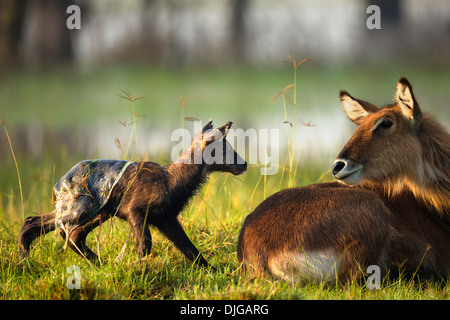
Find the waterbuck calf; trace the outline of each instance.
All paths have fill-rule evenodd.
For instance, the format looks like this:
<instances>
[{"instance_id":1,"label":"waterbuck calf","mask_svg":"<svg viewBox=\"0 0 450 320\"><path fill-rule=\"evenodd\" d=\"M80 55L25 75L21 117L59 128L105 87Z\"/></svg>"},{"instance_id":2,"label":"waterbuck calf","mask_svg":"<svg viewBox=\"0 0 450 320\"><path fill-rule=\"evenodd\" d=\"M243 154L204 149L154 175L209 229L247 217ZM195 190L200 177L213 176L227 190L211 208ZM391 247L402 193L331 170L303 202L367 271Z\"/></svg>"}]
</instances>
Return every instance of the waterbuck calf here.
<instances>
[{"instance_id":1,"label":"waterbuck calf","mask_svg":"<svg viewBox=\"0 0 450 320\"><path fill-rule=\"evenodd\" d=\"M450 271L450 136L447 130L430 116L422 111L413 93L412 86L406 78L398 80L394 103L381 108L353 97L345 91L340 92L341 103L348 117L359 126L338 156L332 170L337 182L283 190L267 198L245 219L238 241L238 259L253 274L264 274L268 272L291 281L338 279L344 281L362 276L370 265L376 265L385 273L389 271L395 276L400 271L409 277L418 276L424 279L436 274L447 277Z\"/></svg>"},{"instance_id":2,"label":"waterbuck calf","mask_svg":"<svg viewBox=\"0 0 450 320\"><path fill-rule=\"evenodd\" d=\"M19 236L19 251L22 258L26 256L34 239L57 228L71 249L91 260L98 259L97 255L86 246L86 238L89 232L113 216L126 220L131 226L135 237L138 250L141 257L150 253L152 243L149 225L155 226L190 260L202 266L209 265L186 235L177 218L190 199L206 180L209 173L216 171L227 172L237 175L246 171L248 165L234 150L226 139L232 121L214 130L211 120L192 140L191 144L176 161L166 166L162 166L152 162L129 162L117 160L89 160L78 163L56 184L53 190L53 199L56 209L50 213L38 216L28 217L25 221Z\"/></svg>"}]
</instances>

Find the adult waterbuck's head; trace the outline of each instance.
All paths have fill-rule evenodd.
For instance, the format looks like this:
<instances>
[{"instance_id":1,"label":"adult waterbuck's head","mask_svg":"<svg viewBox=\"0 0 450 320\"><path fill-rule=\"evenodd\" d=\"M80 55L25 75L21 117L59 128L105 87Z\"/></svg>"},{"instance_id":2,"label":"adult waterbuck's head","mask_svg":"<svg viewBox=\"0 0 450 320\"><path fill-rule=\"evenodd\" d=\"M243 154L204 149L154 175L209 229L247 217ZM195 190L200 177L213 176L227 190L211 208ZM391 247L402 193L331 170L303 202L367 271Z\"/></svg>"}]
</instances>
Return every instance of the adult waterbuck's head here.
<instances>
[{"instance_id":1,"label":"adult waterbuck's head","mask_svg":"<svg viewBox=\"0 0 450 320\"><path fill-rule=\"evenodd\" d=\"M354 134L341 151L334 163L332 171L335 178L346 184L351 185L383 187L389 194L397 194L405 190L411 191L414 195L440 211L450 208L450 135L447 130L430 116L422 111L414 95L410 82L405 78L401 78L397 83L394 103L381 108L367 102L355 98L345 91L340 92L341 103L348 117L359 126Z\"/></svg>"}]
</instances>

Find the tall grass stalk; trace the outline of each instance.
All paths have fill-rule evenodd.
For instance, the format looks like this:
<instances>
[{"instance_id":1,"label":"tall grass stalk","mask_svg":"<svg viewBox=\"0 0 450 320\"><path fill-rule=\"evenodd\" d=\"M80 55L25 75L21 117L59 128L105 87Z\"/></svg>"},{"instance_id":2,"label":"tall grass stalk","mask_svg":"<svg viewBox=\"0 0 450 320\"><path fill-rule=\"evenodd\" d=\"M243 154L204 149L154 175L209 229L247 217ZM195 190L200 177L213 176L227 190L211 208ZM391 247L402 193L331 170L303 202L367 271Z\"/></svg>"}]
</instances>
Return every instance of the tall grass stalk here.
<instances>
[{"instance_id":1,"label":"tall grass stalk","mask_svg":"<svg viewBox=\"0 0 450 320\"><path fill-rule=\"evenodd\" d=\"M297 68L302 64L311 59L312 58L307 58L302 60L298 62L295 57L295 55L289 55L289 61L285 61L293 67L293 83L286 86L283 91L277 94L272 101L272 104L280 95L282 99L284 114L284 122L286 125L286 129L288 148L289 173L288 186L289 188L294 186L296 181L296 176L298 164L299 153L297 157L297 161L295 161L296 155L296 136L297 118L296 120L297 112ZM291 122L288 118L286 105L288 103L293 106L293 119ZM291 100L287 94L293 91L293 100ZM290 130L293 132L291 137Z\"/></svg>"},{"instance_id":2,"label":"tall grass stalk","mask_svg":"<svg viewBox=\"0 0 450 320\"><path fill-rule=\"evenodd\" d=\"M293 127L292 123L288 120L286 109L286 97L284 93L283 96L283 100L284 118L284 122L286 125L286 131L288 147L288 152L289 170L289 174L288 187L292 187L291 181L292 179L293 156L293 144L291 141L289 130L289 124L292 128ZM286 89L291 87L291 85L288 85L283 91L287 90Z\"/></svg>"},{"instance_id":3,"label":"tall grass stalk","mask_svg":"<svg viewBox=\"0 0 450 320\"><path fill-rule=\"evenodd\" d=\"M128 141L127 147L125 153L125 158L127 158L129 149L131 142L133 139L133 133L136 145L137 156L137 160L140 161L140 155L139 148L137 131L136 127L137 119L137 114L135 110L135 107L134 102L137 100L144 98L144 96L142 95L136 96L132 95L130 91L126 88L121 91L125 94L123 95L119 95L119 97L127 100L131 102L133 121L133 132ZM127 126L126 122L123 126Z\"/></svg>"},{"instance_id":4,"label":"tall grass stalk","mask_svg":"<svg viewBox=\"0 0 450 320\"><path fill-rule=\"evenodd\" d=\"M266 199L267 195L267 162L268 158L267 153L267 149L265 149L265 153L264 170L264 182L263 195L263 199Z\"/></svg>"},{"instance_id":5,"label":"tall grass stalk","mask_svg":"<svg viewBox=\"0 0 450 320\"><path fill-rule=\"evenodd\" d=\"M133 123L133 128L136 145L137 156L137 160L140 161L140 155L139 148L138 137L136 127L136 114L134 105L134 101L132 101L132 105Z\"/></svg>"},{"instance_id":6,"label":"tall grass stalk","mask_svg":"<svg viewBox=\"0 0 450 320\"><path fill-rule=\"evenodd\" d=\"M184 124L185 118L184 113L184 109L187 103L188 99L189 98L184 98L184 97L180 95L179 98L179 103L181 114L181 128L184 129Z\"/></svg>"},{"instance_id":7,"label":"tall grass stalk","mask_svg":"<svg viewBox=\"0 0 450 320\"><path fill-rule=\"evenodd\" d=\"M21 201L22 219L25 219L24 208L24 204L22 187L20 173L19 167L17 161L12 145L10 137L5 124L3 120L0 117L0 122L2 125L4 129L7 138L14 162L17 174L19 187Z\"/></svg>"}]
</instances>

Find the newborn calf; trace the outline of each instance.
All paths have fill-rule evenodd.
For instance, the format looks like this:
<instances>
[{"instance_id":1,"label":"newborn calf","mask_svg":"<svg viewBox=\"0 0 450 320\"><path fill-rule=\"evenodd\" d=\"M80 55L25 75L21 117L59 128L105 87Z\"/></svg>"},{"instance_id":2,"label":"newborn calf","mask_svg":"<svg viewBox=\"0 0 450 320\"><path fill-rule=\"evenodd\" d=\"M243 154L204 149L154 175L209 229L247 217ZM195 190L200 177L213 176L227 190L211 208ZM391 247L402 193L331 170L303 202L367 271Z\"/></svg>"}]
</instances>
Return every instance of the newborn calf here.
<instances>
[{"instance_id":1,"label":"newborn calf","mask_svg":"<svg viewBox=\"0 0 450 320\"><path fill-rule=\"evenodd\" d=\"M55 204L55 210L47 214L29 217L25 221L19 236L19 249L21 259L26 256L34 239L57 228L71 249L90 260L98 259L97 255L86 246L86 237L92 230L113 216L126 220L131 226L135 237L138 250L142 258L151 252L152 243L149 224L156 226L188 259L202 266L208 265L193 243L188 238L177 218L190 199L206 180L209 173L216 171L227 172L237 175L246 171L248 165L235 151L225 138L232 121L214 130L211 120L193 139L190 145L176 161L166 166L162 166L152 162L130 162L118 160L85 160L77 164L56 183L53 190L53 200Z\"/></svg>"}]
</instances>

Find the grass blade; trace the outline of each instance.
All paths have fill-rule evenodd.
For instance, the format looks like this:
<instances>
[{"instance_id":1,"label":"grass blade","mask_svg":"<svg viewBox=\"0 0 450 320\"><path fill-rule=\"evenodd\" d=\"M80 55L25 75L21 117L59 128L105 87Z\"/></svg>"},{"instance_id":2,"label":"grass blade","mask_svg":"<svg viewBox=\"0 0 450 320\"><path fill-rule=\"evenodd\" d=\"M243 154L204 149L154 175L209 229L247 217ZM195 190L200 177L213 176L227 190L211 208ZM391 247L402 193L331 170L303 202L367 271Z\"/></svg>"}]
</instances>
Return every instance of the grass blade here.
<instances>
[{"instance_id":1,"label":"grass blade","mask_svg":"<svg viewBox=\"0 0 450 320\"><path fill-rule=\"evenodd\" d=\"M21 200L22 218L25 219L24 208L23 194L21 180L20 173L17 161L12 145L10 137L5 124L3 120L0 117L0 122L2 125L6 134L6 135L9 145L14 161L16 169L18 180Z\"/></svg>"}]
</instances>

